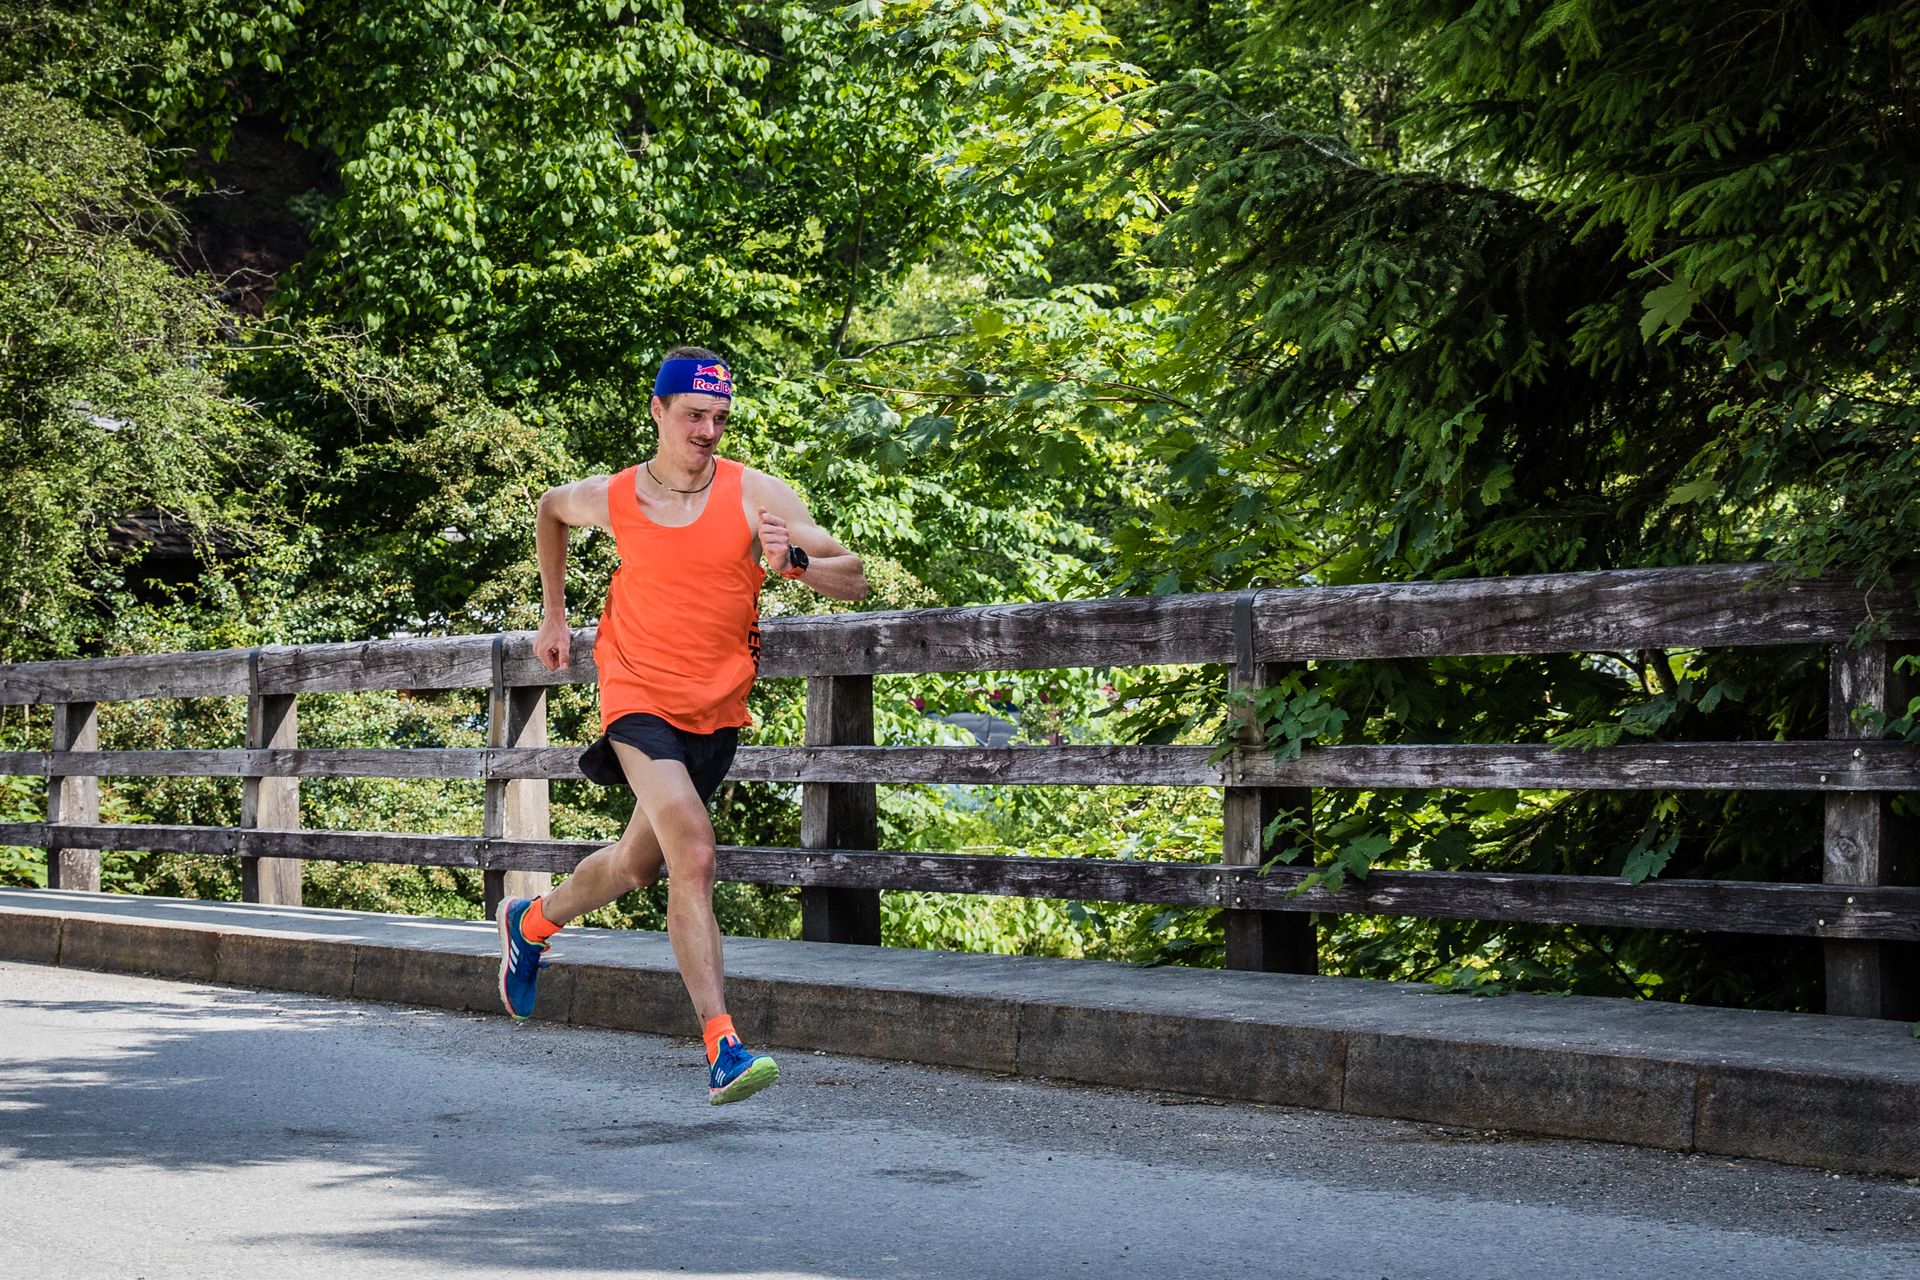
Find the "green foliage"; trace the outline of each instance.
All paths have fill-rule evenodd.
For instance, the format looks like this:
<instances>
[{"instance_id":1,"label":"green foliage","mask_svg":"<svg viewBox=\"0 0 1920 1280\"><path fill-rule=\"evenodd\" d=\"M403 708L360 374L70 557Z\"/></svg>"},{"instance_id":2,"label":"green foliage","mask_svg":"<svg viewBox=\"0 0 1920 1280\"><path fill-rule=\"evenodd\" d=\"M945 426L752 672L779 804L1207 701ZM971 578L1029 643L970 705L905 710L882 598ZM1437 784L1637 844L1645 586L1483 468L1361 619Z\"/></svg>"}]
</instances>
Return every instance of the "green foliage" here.
<instances>
[{"instance_id":1,"label":"green foliage","mask_svg":"<svg viewBox=\"0 0 1920 1280\"><path fill-rule=\"evenodd\" d=\"M0 660L526 627L536 621L531 512L541 489L646 456L650 370L664 347L691 339L724 351L741 375L728 453L794 480L830 529L867 557L876 608L1756 559L1886 585L1920 546L1920 344L1911 95L1920 36L1903 5L1808 6L1347 4L1323 0L803 3L145 0L113 8L29 2L0 14L0 501L19 537L0 549ZM1231 700L1220 668L934 677L878 682L881 742L959 741L948 713L1012 714L1029 740L1221 743L1250 727L1286 759L1320 744L1752 740L1824 733L1823 656L1787 649L1316 663ZM1385 867L1818 880L1818 806L1785 795L1329 791L1267 832L1275 856L1331 886ZM1327 934L1328 971L1433 981L1455 991L1568 990L1807 1007L1818 998L1810 946L1599 930L1343 917ZM905 787L883 792L884 845L1054 856L1213 858L1219 821L1212 793ZM1217 964L1213 912L888 894L891 942ZM258 152L301 184L271 214L298 228L258 317L211 302L223 282L180 269L216 189L245 189ZM306 741L366 746L474 743L482 729L469 699L303 702ZM475 830L472 784L326 782L304 789L312 824ZM471 873L312 865L313 901L472 916L480 891ZM183 518L205 562L193 582L154 583L106 551L111 521L138 510ZM231 822L235 783L115 779L102 790L113 814ZM106 730L121 745L238 741L230 705L115 710ZM793 843L799 822L792 788L735 784L715 801L723 842ZM232 864L132 854L108 860L116 887L231 895ZM612 790L556 786L555 835L612 839L629 808ZM724 886L725 928L791 937L798 918L792 891ZM585 624L614 563L608 538L574 538L567 596ZM754 695L761 742L800 740L799 684L771 681ZM583 742L597 728L591 690L554 691L553 740ZM659 888L610 906L596 922L660 927ZM844 607L775 583L766 615ZM39 781L7 780L0 811L37 813ZM1864 726L1913 740L1920 702ZM45 864L7 850L0 877L30 882ZM44 742L45 725L0 718L0 739Z\"/></svg>"},{"instance_id":2,"label":"green foliage","mask_svg":"<svg viewBox=\"0 0 1920 1280\"><path fill-rule=\"evenodd\" d=\"M0 821L31 822L43 820L45 816L45 785L42 779L7 776L0 778ZM0 846L0 887L45 887L47 880L46 851L16 846Z\"/></svg>"},{"instance_id":3,"label":"green foliage","mask_svg":"<svg viewBox=\"0 0 1920 1280\"><path fill-rule=\"evenodd\" d=\"M1438 3L1383 12L1336 3L1231 6L1211 19L1121 16L1194 55L1234 43L1230 67L1171 80L1144 93L1033 121L976 152L1029 191L1118 211L1112 223L1080 225L1150 297L1122 305L1078 287L1041 310L996 303L993 321L960 338L952 368L981 385L941 436L957 450L1033 433L1038 401L1052 417L1128 413L1157 428L1155 492L1115 533L1117 583L1158 589L1771 557L1881 580L1915 545L1912 376L1914 225L1896 201L1914 178L1885 159L1886 127L1915 46L1890 5L1849 25L1786 6L1725 25L1717 8L1610 9L1597 38L1510 12ZM1776 32L1805 35L1806 57L1772 60ZM1725 60L1698 62L1710 28ZM1886 198L1861 196L1868 164Z\"/></svg>"},{"instance_id":4,"label":"green foliage","mask_svg":"<svg viewBox=\"0 0 1920 1280\"><path fill-rule=\"evenodd\" d=\"M292 443L253 419L224 393L218 375L220 314L194 282L180 277L161 256L178 224L161 198L147 151L130 137L25 84L0 85L0 502L8 535L0 541L0 591L8 621L0 630L0 660L76 651L104 623L103 592L138 572L138 565L108 563L112 517L139 512L163 514L204 543L217 526L230 542L270 523L274 482L241 480L298 458Z\"/></svg>"},{"instance_id":5,"label":"green foliage","mask_svg":"<svg viewBox=\"0 0 1920 1280\"><path fill-rule=\"evenodd\" d=\"M940 352L915 351L922 374L872 378L946 395L931 443L949 457L1018 445L1069 422L1139 441L1109 514L1104 577L1120 589L1170 591L1769 558L1883 584L1916 546L1915 225L1900 203L1915 177L1895 136L1917 42L1890 4L1838 18L1787 5L1727 17L1706 5L1552 11L1438 3L1390 8L1307 2L1115 10L1116 27L1141 39L1163 82L1141 93L1098 96L982 140L972 157L1030 196L1101 212L1070 227L1087 242L1064 260L1107 259L1126 296L1076 284L1037 301L1002 299ZM1820 735L1824 671L1805 653L1776 651L1317 665L1310 685L1265 694L1272 741L1550 741L1576 749L1634 737L1731 739ZM1317 794L1314 818L1270 833L1328 884L1380 864L1816 880L1817 812L1780 796L1516 796L1362 792ZM1793 1005L1810 999L1799 954L1753 955L1739 939L1655 940L1583 931L1363 923L1330 948L1329 962L1363 974L1432 975L1432 958L1461 954L1523 986L1651 990L1682 999L1744 996ZM1162 736L1226 725L1194 674L1171 673L1129 722ZM1345 712L1345 724L1308 722L1314 707Z\"/></svg>"},{"instance_id":6,"label":"green foliage","mask_svg":"<svg viewBox=\"0 0 1920 1280\"><path fill-rule=\"evenodd\" d=\"M1203 788L899 786L882 789L880 804L881 846L888 848L1004 855L1206 863L1217 861L1222 832L1218 792ZM1215 910L904 892L882 896L882 933L888 945L1106 959L1144 965L1172 962L1217 966L1224 961L1224 939ZM876 728L879 739L893 744L970 744L974 739L938 717L970 712L1013 719L1015 743L1099 741L1104 713L1129 697L1124 672L1034 671L953 676L888 677L876 682Z\"/></svg>"},{"instance_id":7,"label":"green foliage","mask_svg":"<svg viewBox=\"0 0 1920 1280\"><path fill-rule=\"evenodd\" d=\"M1091 540L1078 487L1029 503L1007 487L1025 471L1001 458L963 476L868 450L812 423L848 421L856 380L812 375L842 353L896 340L893 284L937 258L970 273L1031 271L1045 234L1034 203L981 192L927 161L980 130L982 106L961 100L969 84L1012 77L1031 88L1052 63L1012 64L1097 28L1084 12L1039 5L998 12L986 33L964 5L908 31L881 30L797 3L730 6L436 3L429 8L281 2L264 8L207 1L132 7L122 23L88 36L112 78L75 56L43 68L69 92L178 147L183 179L202 184L245 116L275 121L287 153L319 158L328 178L298 198L314 247L277 285L270 322L238 353L234 384L270 422L303 440L324 463L290 495L306 541L274 590L305 603L296 633L308 639L532 624L531 500L545 485L628 465L645 452L651 367L664 347L692 337L727 352L743 376L731 451L794 480L864 553L898 567L900 591L956 600L1064 594ZM588 541L575 558L574 599L592 603L604 588L612 557ZM105 56L127 40L148 49L144 63Z\"/></svg>"},{"instance_id":8,"label":"green foliage","mask_svg":"<svg viewBox=\"0 0 1920 1280\"><path fill-rule=\"evenodd\" d=\"M1242 692L1227 699L1229 717L1241 717L1260 731L1262 742L1281 761L1297 759L1305 744L1324 738L1334 738L1348 719L1348 713L1326 701L1319 689L1308 687L1307 676L1301 670L1285 674L1278 684ZM1225 745L1215 755L1216 761L1227 753Z\"/></svg>"}]
</instances>

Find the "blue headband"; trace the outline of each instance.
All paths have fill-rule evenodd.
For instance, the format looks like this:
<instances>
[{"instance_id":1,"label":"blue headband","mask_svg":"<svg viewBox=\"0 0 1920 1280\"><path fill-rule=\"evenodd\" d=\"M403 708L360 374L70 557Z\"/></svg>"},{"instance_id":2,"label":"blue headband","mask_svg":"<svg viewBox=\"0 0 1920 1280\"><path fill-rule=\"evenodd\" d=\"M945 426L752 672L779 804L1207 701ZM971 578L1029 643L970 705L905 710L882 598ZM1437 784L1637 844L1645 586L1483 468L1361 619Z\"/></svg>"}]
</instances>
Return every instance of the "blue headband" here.
<instances>
[{"instance_id":1,"label":"blue headband","mask_svg":"<svg viewBox=\"0 0 1920 1280\"><path fill-rule=\"evenodd\" d=\"M731 399L733 394L730 370L724 362L690 358L677 358L664 361L660 368L654 385L653 394L658 397L689 393L716 395Z\"/></svg>"}]
</instances>

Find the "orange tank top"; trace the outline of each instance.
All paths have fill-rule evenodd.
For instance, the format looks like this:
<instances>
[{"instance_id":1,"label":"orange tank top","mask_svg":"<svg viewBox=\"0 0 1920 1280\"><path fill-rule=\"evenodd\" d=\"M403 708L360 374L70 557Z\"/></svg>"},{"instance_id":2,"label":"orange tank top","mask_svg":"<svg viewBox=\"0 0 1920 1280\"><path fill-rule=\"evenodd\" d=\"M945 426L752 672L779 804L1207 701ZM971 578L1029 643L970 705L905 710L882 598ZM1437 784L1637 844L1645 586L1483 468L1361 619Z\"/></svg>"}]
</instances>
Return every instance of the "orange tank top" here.
<instances>
[{"instance_id":1,"label":"orange tank top","mask_svg":"<svg viewBox=\"0 0 1920 1280\"><path fill-rule=\"evenodd\" d=\"M751 723L746 701L758 669L760 641L757 600L766 573L753 556L754 533L742 509L742 464L717 457L707 504L694 522L680 528L657 525L642 512L636 492L637 466L621 471L609 480L608 502L619 558L595 645L603 729L628 713L648 712L687 732L706 733Z\"/></svg>"}]
</instances>

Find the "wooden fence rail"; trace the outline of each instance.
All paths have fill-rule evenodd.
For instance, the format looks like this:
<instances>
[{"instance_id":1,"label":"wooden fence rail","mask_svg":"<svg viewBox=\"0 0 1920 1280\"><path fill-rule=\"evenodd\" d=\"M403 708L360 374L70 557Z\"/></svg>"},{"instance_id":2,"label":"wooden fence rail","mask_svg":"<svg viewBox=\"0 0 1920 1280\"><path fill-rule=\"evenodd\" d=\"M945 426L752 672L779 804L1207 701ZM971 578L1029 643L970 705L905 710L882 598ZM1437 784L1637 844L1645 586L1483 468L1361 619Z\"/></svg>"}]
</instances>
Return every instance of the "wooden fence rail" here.
<instances>
[{"instance_id":1,"label":"wooden fence rail","mask_svg":"<svg viewBox=\"0 0 1920 1280\"><path fill-rule=\"evenodd\" d=\"M1481 655L1656 648L1848 643L1871 612L1887 613L1898 600L1874 601L1856 587L1820 580L1778 583L1772 570L1751 565L1692 569L1620 571L1378 586L1257 591L1252 607L1253 657L1257 662ZM1010 670L1232 662L1236 659L1235 596L1215 594L768 619L762 626L762 677ZM531 633L509 635L496 665L492 636L434 638L0 665L0 705L402 689L488 688L497 676L510 688L591 682L594 630L574 632L572 666L550 673L531 654ZM1899 611L1888 615L1886 640L1920 640L1920 617Z\"/></svg>"},{"instance_id":2,"label":"wooden fence rail","mask_svg":"<svg viewBox=\"0 0 1920 1280\"><path fill-rule=\"evenodd\" d=\"M742 747L729 778L744 781L804 783L1255 787L1332 789L1741 790L1745 791L1892 792L1920 790L1920 751L1901 743L1873 741L1758 742L1633 744L1583 750L1531 745L1327 746L1285 762L1262 750L1238 750L1214 763L1212 748L1175 746L945 747L822 746L814 747ZM429 778L491 780L580 778L578 746L510 749L458 748L0 752L0 775L67 778L162 776Z\"/></svg>"},{"instance_id":3,"label":"wooden fence rail","mask_svg":"<svg viewBox=\"0 0 1920 1280\"><path fill-rule=\"evenodd\" d=\"M801 887L805 938L877 944L881 890L961 892L1221 908L1230 967L1312 971L1318 959L1316 916L1350 913L1755 933L1823 940L1830 1011L1911 1018L1920 1003L1920 887L1914 887L1913 835L1891 805L1895 793L1920 791L1920 746L1870 739L1853 710L1905 706L1894 659L1920 636L1910 594L1878 601L1842 582L1784 582L1763 566L1710 567L770 619L762 626L762 675L809 680L805 744L741 749L732 777L801 786L803 848L724 848L722 878ZM598 846L548 839L548 781L579 777L578 748L546 746L546 688L594 680L591 631L575 632L572 667L550 673L533 659L527 633L0 665L0 705L54 704L53 750L0 752L0 773L48 778L47 822L0 824L0 841L48 848L51 884L98 889L99 851L161 849L242 857L249 900L298 902L300 859L349 860L482 868L489 908L504 894L534 891ZM1526 745L1324 746L1287 762L1254 747L1102 746L983 748L873 746L872 675L1202 663L1226 663L1234 688L1263 687L1305 661L1811 644L1830 649L1830 726L1826 741L1627 744L1589 751ZM1801 885L1382 870L1335 890L1303 888L1306 868L1266 865L1279 850L1262 833L1283 809L1307 814L1316 788L1778 790L1825 796L1824 883ZM1220 862L1206 864L878 852L877 784L1218 786L1225 812ZM298 746L298 696L313 692L488 688L488 747L469 749L309 749ZM298 829L301 777L463 778L483 782L482 835L466 837ZM246 696L249 726L244 750L98 751L98 704L109 700ZM237 828L99 823L99 777L228 776L243 779L243 824ZM1852 643L1871 616L1880 639Z\"/></svg>"}]
</instances>

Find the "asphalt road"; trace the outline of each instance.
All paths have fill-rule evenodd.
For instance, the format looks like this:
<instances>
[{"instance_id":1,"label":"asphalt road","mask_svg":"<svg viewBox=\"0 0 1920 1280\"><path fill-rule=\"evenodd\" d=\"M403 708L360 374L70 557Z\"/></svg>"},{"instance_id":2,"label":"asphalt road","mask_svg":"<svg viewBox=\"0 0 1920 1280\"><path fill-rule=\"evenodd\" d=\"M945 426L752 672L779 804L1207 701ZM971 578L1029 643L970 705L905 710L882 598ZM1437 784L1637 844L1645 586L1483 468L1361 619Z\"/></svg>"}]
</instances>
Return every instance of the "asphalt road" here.
<instances>
[{"instance_id":1,"label":"asphalt road","mask_svg":"<svg viewBox=\"0 0 1920 1280\"><path fill-rule=\"evenodd\" d=\"M40 1280L192 1277L655 1277L1391 1277L1912 1277L1920 1274L1920 1186L1766 1164L1028 1081L786 1051L781 1085L741 1105L709 1108L697 1042L0 962L0 1272Z\"/></svg>"}]
</instances>

